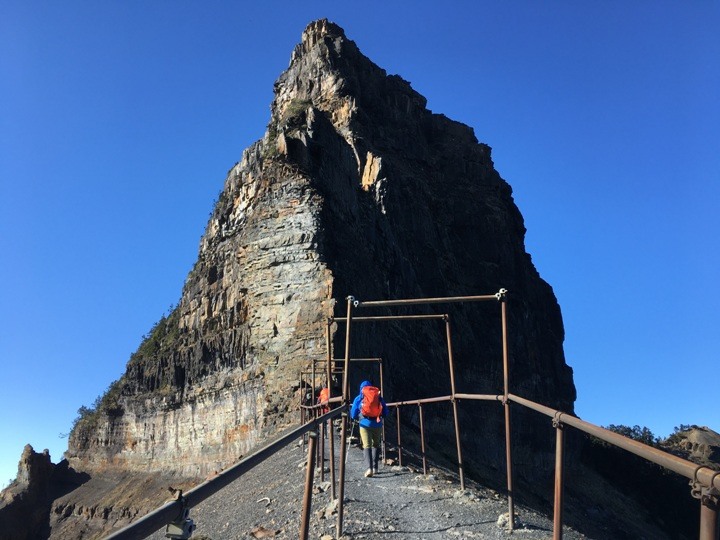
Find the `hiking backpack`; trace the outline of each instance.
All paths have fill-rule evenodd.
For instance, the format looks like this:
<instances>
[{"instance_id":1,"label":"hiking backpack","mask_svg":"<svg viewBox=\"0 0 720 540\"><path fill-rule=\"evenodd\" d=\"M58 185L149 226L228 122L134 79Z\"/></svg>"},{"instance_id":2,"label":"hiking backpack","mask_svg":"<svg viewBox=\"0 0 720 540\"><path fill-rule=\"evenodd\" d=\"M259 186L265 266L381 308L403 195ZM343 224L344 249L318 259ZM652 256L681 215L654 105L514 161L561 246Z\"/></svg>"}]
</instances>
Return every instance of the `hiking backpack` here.
<instances>
[{"instance_id":1,"label":"hiking backpack","mask_svg":"<svg viewBox=\"0 0 720 540\"><path fill-rule=\"evenodd\" d=\"M366 386L362 388L362 393L363 397L361 402L360 411L363 417L380 421L382 414L382 406L380 400L380 392L378 388L373 386Z\"/></svg>"}]
</instances>

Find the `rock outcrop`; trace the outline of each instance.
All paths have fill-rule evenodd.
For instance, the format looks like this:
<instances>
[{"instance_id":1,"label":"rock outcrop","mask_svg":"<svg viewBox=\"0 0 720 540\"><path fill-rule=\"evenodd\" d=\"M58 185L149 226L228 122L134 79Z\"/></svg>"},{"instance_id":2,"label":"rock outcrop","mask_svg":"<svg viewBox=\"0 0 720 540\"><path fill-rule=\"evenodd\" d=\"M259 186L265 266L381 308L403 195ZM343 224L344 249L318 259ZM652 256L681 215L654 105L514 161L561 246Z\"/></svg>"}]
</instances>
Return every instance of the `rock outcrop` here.
<instances>
[{"instance_id":1,"label":"rock outcrop","mask_svg":"<svg viewBox=\"0 0 720 540\"><path fill-rule=\"evenodd\" d=\"M48 516L50 499L49 494L51 478L54 466L51 461L47 449L41 454L36 453L31 445L26 445L21 456L18 466L18 473L14 482L0 493L0 538L12 538L20 540L42 537L43 533L47 534Z\"/></svg>"},{"instance_id":2,"label":"rock outcrop","mask_svg":"<svg viewBox=\"0 0 720 540\"><path fill-rule=\"evenodd\" d=\"M31 540L48 537L50 532L49 517L52 504L55 499L83 484L88 478L87 474L78 473L68 466L68 462L64 460L56 465L52 463L48 449L38 454L29 443L24 449L18 465L18 474L14 481L0 493L0 540Z\"/></svg>"},{"instance_id":3,"label":"rock outcrop","mask_svg":"<svg viewBox=\"0 0 720 540\"><path fill-rule=\"evenodd\" d=\"M365 57L337 25L322 19L307 26L286 70L277 81L266 136L243 152L241 161L232 167L201 242L198 260L187 278L179 305L152 330L128 363L126 373L108 391L97 410L81 419L70 435L68 457L72 466L96 476L115 470L143 472L158 471L198 477L231 463L277 429L295 420L301 389L300 371L326 358L325 324L336 308L343 315L345 296L373 299L491 294L504 287L510 291L509 316L512 392L572 413L575 394L571 370L565 363L562 345L564 333L560 310L550 286L540 278L524 248L524 220L513 201L511 189L494 168L489 146L478 142L471 128L426 109L426 100L399 76L388 74ZM421 323L367 326L354 332L353 356L382 356L385 367L385 397L390 401L448 394L449 386L444 327ZM451 312L458 392L499 393L502 389L499 307L493 304L436 308L438 313ZM501 468L504 458L501 411L496 405L461 404L465 459L477 470ZM520 449L514 454L521 474L544 470L553 442L520 412L513 426ZM452 440L450 409L426 412L437 449ZM342 351L344 326L333 325L330 343ZM353 374L353 389L360 379L373 373Z\"/></svg>"},{"instance_id":4,"label":"rock outcrop","mask_svg":"<svg viewBox=\"0 0 720 540\"><path fill-rule=\"evenodd\" d=\"M688 426L684 429L680 429L665 440L661 442L661 447L666 450L696 463L713 469L720 470L720 434L706 426Z\"/></svg>"}]
</instances>

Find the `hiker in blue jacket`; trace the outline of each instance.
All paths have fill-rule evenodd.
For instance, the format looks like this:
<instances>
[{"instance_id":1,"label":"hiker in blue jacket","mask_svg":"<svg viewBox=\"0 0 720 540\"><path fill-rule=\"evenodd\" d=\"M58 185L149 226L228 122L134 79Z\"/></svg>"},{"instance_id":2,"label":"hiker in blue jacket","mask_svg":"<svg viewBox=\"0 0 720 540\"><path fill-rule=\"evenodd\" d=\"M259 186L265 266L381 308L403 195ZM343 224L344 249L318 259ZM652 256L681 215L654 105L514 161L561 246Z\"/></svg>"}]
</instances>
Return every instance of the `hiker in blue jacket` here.
<instances>
[{"instance_id":1,"label":"hiker in blue jacket","mask_svg":"<svg viewBox=\"0 0 720 540\"><path fill-rule=\"evenodd\" d=\"M364 475L369 478L378 472L379 450L382 432L382 422L388 411L386 403L379 394L379 390L368 380L361 382L359 394L354 400L351 408L350 415L353 420L360 418L359 428L365 459L368 464L368 468Z\"/></svg>"}]
</instances>

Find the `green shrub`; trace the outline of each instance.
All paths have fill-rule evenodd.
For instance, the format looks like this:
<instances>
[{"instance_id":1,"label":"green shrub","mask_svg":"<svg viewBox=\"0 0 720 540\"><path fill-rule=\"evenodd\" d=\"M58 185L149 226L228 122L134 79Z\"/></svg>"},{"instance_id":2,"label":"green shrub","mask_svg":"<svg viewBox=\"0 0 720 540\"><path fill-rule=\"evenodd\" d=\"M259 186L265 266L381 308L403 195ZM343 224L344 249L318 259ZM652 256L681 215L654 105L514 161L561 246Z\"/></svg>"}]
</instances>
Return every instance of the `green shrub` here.
<instances>
[{"instance_id":1,"label":"green shrub","mask_svg":"<svg viewBox=\"0 0 720 540\"><path fill-rule=\"evenodd\" d=\"M631 427L623 425L615 425L611 424L605 428L609 430L624 436L651 446L657 446L660 440L660 438L654 435L650 429L645 426L641 427L637 425Z\"/></svg>"}]
</instances>

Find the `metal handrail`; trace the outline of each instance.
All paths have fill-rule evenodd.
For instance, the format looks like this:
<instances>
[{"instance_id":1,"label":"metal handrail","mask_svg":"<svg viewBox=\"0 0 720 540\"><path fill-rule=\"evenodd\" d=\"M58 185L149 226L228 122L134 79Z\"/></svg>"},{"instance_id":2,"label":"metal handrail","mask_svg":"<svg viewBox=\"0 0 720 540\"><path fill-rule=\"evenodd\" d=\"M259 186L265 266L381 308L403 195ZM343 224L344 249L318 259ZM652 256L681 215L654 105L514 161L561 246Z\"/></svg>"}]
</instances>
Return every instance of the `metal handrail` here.
<instances>
[{"instance_id":1,"label":"metal handrail","mask_svg":"<svg viewBox=\"0 0 720 540\"><path fill-rule=\"evenodd\" d=\"M451 395L388 403L388 407L395 407L397 416L398 458L402 465L402 447L400 435L400 407L415 404L419 410L423 471L426 472L426 463L422 404L449 401L453 406L460 484L464 490L464 479L457 406L459 400L501 401L505 414L505 432L509 514L511 518L507 527L512 531L514 521L513 480L510 429L510 402L515 403L550 417L556 430L555 496L554 505L553 539L562 539L563 443L563 426L568 425L690 479L693 496L701 499L700 540L716 540L718 530L718 510L720 495L720 472L693 463L595 425L563 412L509 393L507 322L506 308L507 290L501 289L493 295L375 301L362 302L351 296L347 297L347 317L330 318L326 328L328 381L331 374L332 353L330 338L330 325L334 322L347 322L343 376L343 396L330 399L324 403L300 407L302 414L307 409L317 409L329 403L343 402L341 406L304 424L252 454L216 477L201 484L176 501L170 502L108 537L107 540L134 538L151 534L192 506L196 505L281 449L326 421L342 415L341 440L341 455L345 453L347 444L348 369L350 361L350 336L351 322L427 319L445 319L451 386ZM455 389L451 334L449 315L420 315L352 317L352 308L380 307L483 301L496 300L501 306L502 341L503 345L503 395L457 393ZM341 458L336 535L342 536L345 469L345 460ZM307 536L309 497L312 486L307 479L300 537ZM314 467L315 437L311 438L306 476L311 480ZM335 497L335 483L333 474L333 497ZM330 437L330 444L332 449L334 437ZM382 362L380 376L382 383Z\"/></svg>"},{"instance_id":2,"label":"metal handrail","mask_svg":"<svg viewBox=\"0 0 720 540\"><path fill-rule=\"evenodd\" d=\"M393 402L385 404L389 407L396 407L408 405L418 405L426 403L434 403L448 401L452 401L452 395L448 395L446 396L442 396L430 398L425 398L416 400L412 400Z\"/></svg>"},{"instance_id":3,"label":"metal handrail","mask_svg":"<svg viewBox=\"0 0 720 540\"><path fill-rule=\"evenodd\" d=\"M498 296L494 294L492 295L464 296L456 297L423 298L379 301L360 301L353 299L356 302L355 307L386 307L410 305L436 304L441 303L457 303L483 301L499 300Z\"/></svg>"},{"instance_id":4,"label":"metal handrail","mask_svg":"<svg viewBox=\"0 0 720 540\"><path fill-rule=\"evenodd\" d=\"M145 537L154 533L176 518L183 511L199 504L295 440L328 420L339 417L345 409L341 406L296 428L251 454L217 476L193 488L177 500L169 502L109 536L105 540L127 540ZM704 488L712 488L720 490L720 476L717 472L629 438L578 418L570 414L540 404L513 394L508 394L508 400L526 408L533 410L553 419L554 423L568 425L617 447L625 450L698 483ZM451 401L457 399L493 401L503 401L503 395L457 393L453 395L387 403L387 407L399 407ZM331 400L331 402L340 401L338 397ZM423 448L423 463L425 460L425 453Z\"/></svg>"},{"instance_id":5,"label":"metal handrail","mask_svg":"<svg viewBox=\"0 0 720 540\"><path fill-rule=\"evenodd\" d=\"M564 412L550 408L513 394L508 394L509 400L548 416L558 423L566 424L615 446L625 450L687 478L699 482L704 487L720 489L720 477L717 472L671 454L583 420Z\"/></svg>"},{"instance_id":6,"label":"metal handrail","mask_svg":"<svg viewBox=\"0 0 720 540\"><path fill-rule=\"evenodd\" d=\"M342 396L337 396L324 401L309 405L300 405L301 409L312 410L319 410L328 405L329 404L342 403Z\"/></svg>"},{"instance_id":7,"label":"metal handrail","mask_svg":"<svg viewBox=\"0 0 720 540\"><path fill-rule=\"evenodd\" d=\"M402 446L400 435L399 411L401 406L415 405L420 408L421 453L423 464L423 473L427 472L422 404L451 401L464 399L470 400L498 401L503 403L512 402L545 415L552 419L553 425L557 430L554 538L562 538L562 494L563 487L562 438L562 426L568 425L621 449L625 450L650 462L690 479L693 487L693 494L698 493L702 499L703 490L715 498L720 490L720 472L694 463L578 418L572 415L540 404L528 399L509 393L506 401L502 395L455 393L455 395L387 403L387 407L396 407L397 415L398 460L402 464ZM701 508L701 539L715 539L717 534L715 514L712 510L706 511L709 505L703 504ZM462 464L458 465L462 474Z\"/></svg>"},{"instance_id":8,"label":"metal handrail","mask_svg":"<svg viewBox=\"0 0 720 540\"><path fill-rule=\"evenodd\" d=\"M392 321L423 320L440 320L446 318L447 314L431 314L427 315L404 315L382 316L367 316L353 317L351 322L369 322ZM336 322L347 322L347 317L332 317L329 321Z\"/></svg>"},{"instance_id":9,"label":"metal handrail","mask_svg":"<svg viewBox=\"0 0 720 540\"><path fill-rule=\"evenodd\" d=\"M714 488L720 490L720 476L717 471L697 464L656 448L583 420L575 416L540 404L513 394L508 394L508 399L520 405L550 417L557 423L569 425L583 432L636 455L644 459L696 482L707 488ZM454 398L459 399L493 401L502 401L503 395L477 394L457 393L453 396L444 396L387 403L387 407L396 407L450 401Z\"/></svg>"},{"instance_id":10,"label":"metal handrail","mask_svg":"<svg viewBox=\"0 0 720 540\"><path fill-rule=\"evenodd\" d=\"M345 409L341 406L294 429L246 457L228 469L221 472L217 476L202 483L184 494L180 499L169 502L132 523L108 536L104 540L132 540L149 536L177 518L183 511L197 505L247 472L268 458L306 433L315 429L324 422L340 416Z\"/></svg>"}]
</instances>

